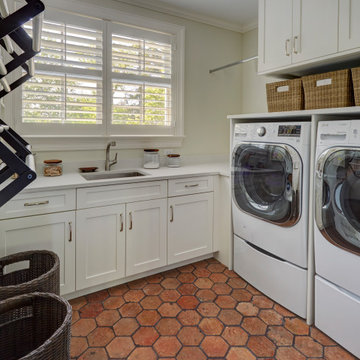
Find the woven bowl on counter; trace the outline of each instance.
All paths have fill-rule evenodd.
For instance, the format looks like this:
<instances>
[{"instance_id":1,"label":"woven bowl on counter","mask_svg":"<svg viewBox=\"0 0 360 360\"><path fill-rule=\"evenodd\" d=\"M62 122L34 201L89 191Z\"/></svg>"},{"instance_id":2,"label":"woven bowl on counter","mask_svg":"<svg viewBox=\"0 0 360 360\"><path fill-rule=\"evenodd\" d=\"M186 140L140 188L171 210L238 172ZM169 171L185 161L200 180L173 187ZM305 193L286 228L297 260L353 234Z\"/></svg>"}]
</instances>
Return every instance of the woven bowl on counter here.
<instances>
[{"instance_id":1,"label":"woven bowl on counter","mask_svg":"<svg viewBox=\"0 0 360 360\"><path fill-rule=\"evenodd\" d=\"M54 253L50 251L40 250L42 251L29 251L15 254L0 258L0 301L15 296L32 292L47 292L59 295L60 280L59 278L60 264L58 256ZM15 266L18 262L29 261L29 267L24 269L17 270L6 273L4 273L5 267Z\"/></svg>"},{"instance_id":2,"label":"woven bowl on counter","mask_svg":"<svg viewBox=\"0 0 360 360\"><path fill-rule=\"evenodd\" d=\"M38 293L30 293L10 298L0 302L0 353L1 360L13 360L17 359L28 360L66 360L70 359L70 345L71 329L72 309L70 304L64 299L54 294Z\"/></svg>"}]
</instances>

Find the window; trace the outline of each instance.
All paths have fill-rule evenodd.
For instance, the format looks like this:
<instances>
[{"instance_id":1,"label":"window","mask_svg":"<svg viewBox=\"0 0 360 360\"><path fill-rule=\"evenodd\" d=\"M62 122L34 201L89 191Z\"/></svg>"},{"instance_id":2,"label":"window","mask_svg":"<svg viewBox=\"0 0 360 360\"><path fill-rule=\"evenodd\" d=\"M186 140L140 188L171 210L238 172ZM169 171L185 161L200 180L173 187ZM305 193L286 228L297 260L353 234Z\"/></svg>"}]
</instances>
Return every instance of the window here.
<instances>
[{"instance_id":1,"label":"window","mask_svg":"<svg viewBox=\"0 0 360 360\"><path fill-rule=\"evenodd\" d=\"M131 23L119 22L123 18L113 15L118 21L106 21L47 8L44 23L42 37L42 51L35 59L35 76L23 86L19 99L22 107L16 107L15 122L16 128L25 135L35 135L116 136L182 136L182 60L176 45L183 40L183 29L175 26L173 32L169 24L158 25L152 29L135 26L139 19L125 18ZM25 27L31 36L31 24Z\"/></svg>"},{"instance_id":2,"label":"window","mask_svg":"<svg viewBox=\"0 0 360 360\"><path fill-rule=\"evenodd\" d=\"M142 133L156 126L158 134L172 134L175 124L175 119L172 115L172 85L173 81L172 50L172 36L166 34L146 31L139 29L131 28L118 24L110 24L108 33L111 38L111 82L112 86L111 133L127 133L130 129L131 133Z\"/></svg>"}]
</instances>

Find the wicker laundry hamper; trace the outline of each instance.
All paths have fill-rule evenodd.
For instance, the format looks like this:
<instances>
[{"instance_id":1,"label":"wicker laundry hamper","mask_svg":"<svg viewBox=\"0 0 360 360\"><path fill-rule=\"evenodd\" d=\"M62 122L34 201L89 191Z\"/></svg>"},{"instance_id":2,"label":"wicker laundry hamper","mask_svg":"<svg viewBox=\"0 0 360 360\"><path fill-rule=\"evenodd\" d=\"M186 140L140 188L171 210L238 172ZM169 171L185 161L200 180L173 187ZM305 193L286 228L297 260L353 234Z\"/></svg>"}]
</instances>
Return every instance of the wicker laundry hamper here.
<instances>
[{"instance_id":1,"label":"wicker laundry hamper","mask_svg":"<svg viewBox=\"0 0 360 360\"><path fill-rule=\"evenodd\" d=\"M54 252L42 250L44 251L31 251L19 253L0 258L0 301L11 297L27 293L36 292L44 292L53 293L59 295L60 280L59 277L59 258ZM5 266L13 265L25 261L29 261L29 267L25 269L17 270L4 274L4 270Z\"/></svg>"},{"instance_id":2,"label":"wicker laundry hamper","mask_svg":"<svg viewBox=\"0 0 360 360\"><path fill-rule=\"evenodd\" d=\"M10 298L0 302L0 356L1 360L13 360L17 359L28 360L66 360L70 359L70 345L71 329L72 309L70 304L64 299L54 294L42 293L31 293Z\"/></svg>"}]
</instances>

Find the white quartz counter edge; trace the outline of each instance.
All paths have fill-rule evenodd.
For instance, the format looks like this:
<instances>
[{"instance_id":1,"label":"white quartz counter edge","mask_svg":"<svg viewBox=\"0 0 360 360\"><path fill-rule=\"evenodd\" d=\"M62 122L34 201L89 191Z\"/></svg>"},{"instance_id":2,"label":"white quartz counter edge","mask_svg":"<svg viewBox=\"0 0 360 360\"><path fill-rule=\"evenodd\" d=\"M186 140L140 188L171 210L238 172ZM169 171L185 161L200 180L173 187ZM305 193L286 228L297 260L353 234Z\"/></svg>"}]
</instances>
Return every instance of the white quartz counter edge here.
<instances>
[{"instance_id":1,"label":"white quartz counter edge","mask_svg":"<svg viewBox=\"0 0 360 360\"><path fill-rule=\"evenodd\" d=\"M158 169L128 169L130 170L139 170L148 175L137 177L100 180L87 181L78 173L74 173L64 174L58 177L50 177L38 176L38 178L23 191L26 192L32 192L44 190L55 190L75 188L80 188L96 186L111 185L140 182L162 180L176 178L196 176L219 175L228 177L230 174L229 164L223 163L211 163L209 164L191 165L174 168L162 167ZM121 171L126 169L117 168L111 171Z\"/></svg>"}]
</instances>

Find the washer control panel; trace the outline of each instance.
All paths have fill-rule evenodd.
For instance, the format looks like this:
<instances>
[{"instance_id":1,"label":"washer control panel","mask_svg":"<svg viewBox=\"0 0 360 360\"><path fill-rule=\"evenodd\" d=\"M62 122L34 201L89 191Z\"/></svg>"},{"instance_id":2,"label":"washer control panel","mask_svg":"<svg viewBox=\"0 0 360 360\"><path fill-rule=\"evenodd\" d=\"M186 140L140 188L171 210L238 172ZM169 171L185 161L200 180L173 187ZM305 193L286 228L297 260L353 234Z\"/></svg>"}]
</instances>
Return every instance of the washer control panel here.
<instances>
[{"instance_id":1,"label":"washer control panel","mask_svg":"<svg viewBox=\"0 0 360 360\"><path fill-rule=\"evenodd\" d=\"M301 133L301 125L279 125L278 130L278 136L293 137L300 137Z\"/></svg>"}]
</instances>

